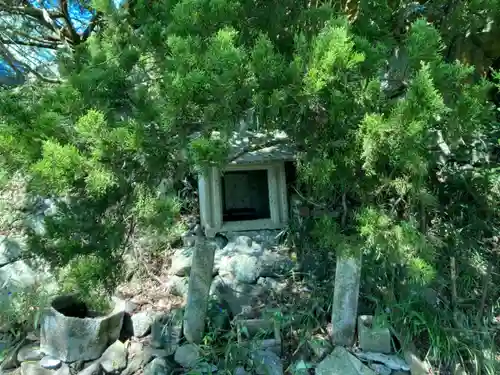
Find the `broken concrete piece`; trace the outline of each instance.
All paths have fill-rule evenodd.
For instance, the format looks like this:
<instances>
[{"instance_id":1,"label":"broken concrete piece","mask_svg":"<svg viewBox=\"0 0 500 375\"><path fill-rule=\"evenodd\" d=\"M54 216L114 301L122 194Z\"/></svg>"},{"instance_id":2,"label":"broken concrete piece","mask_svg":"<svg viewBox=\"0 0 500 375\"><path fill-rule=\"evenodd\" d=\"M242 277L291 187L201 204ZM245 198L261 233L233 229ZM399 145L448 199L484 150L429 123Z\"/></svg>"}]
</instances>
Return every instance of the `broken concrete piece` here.
<instances>
[{"instance_id":1,"label":"broken concrete piece","mask_svg":"<svg viewBox=\"0 0 500 375\"><path fill-rule=\"evenodd\" d=\"M392 338L391 333L388 327L376 327L374 321L374 316L362 315L358 317L358 334L359 346L363 352L375 352L387 354L391 353L392 349L391 341Z\"/></svg>"},{"instance_id":2,"label":"broken concrete piece","mask_svg":"<svg viewBox=\"0 0 500 375\"><path fill-rule=\"evenodd\" d=\"M166 284L167 289L169 290L171 294L177 296L181 297L185 299L187 298L188 291L189 277L181 277L173 275L171 276L170 276Z\"/></svg>"},{"instance_id":3,"label":"broken concrete piece","mask_svg":"<svg viewBox=\"0 0 500 375\"><path fill-rule=\"evenodd\" d=\"M52 371L47 369L42 368L37 362L25 362L21 363L21 375L52 375Z\"/></svg>"},{"instance_id":4,"label":"broken concrete piece","mask_svg":"<svg viewBox=\"0 0 500 375\"><path fill-rule=\"evenodd\" d=\"M26 340L33 342L37 342L39 341L39 337L38 333L34 332L28 332L26 336Z\"/></svg>"},{"instance_id":5,"label":"broken concrete piece","mask_svg":"<svg viewBox=\"0 0 500 375\"><path fill-rule=\"evenodd\" d=\"M256 285L241 283L229 274L225 276L218 275L213 281L210 293L220 300L225 302L229 307L230 312L235 316L247 316L247 311L251 311L256 300L257 300L266 294L266 289L261 285Z\"/></svg>"},{"instance_id":6,"label":"broken concrete piece","mask_svg":"<svg viewBox=\"0 0 500 375\"><path fill-rule=\"evenodd\" d=\"M70 367L67 365L69 364L64 363L57 371L53 372L53 375L72 375L71 372Z\"/></svg>"},{"instance_id":7,"label":"broken concrete piece","mask_svg":"<svg viewBox=\"0 0 500 375\"><path fill-rule=\"evenodd\" d=\"M327 356L316 368L315 374L318 375L376 375L376 373L365 365L343 347L337 346L330 355Z\"/></svg>"},{"instance_id":8,"label":"broken concrete piece","mask_svg":"<svg viewBox=\"0 0 500 375\"><path fill-rule=\"evenodd\" d=\"M361 361L370 362L382 363L383 364L392 370L397 371L410 371L410 366L402 359L395 355L388 355L380 353L366 352L357 352L353 354L355 354Z\"/></svg>"}]
</instances>

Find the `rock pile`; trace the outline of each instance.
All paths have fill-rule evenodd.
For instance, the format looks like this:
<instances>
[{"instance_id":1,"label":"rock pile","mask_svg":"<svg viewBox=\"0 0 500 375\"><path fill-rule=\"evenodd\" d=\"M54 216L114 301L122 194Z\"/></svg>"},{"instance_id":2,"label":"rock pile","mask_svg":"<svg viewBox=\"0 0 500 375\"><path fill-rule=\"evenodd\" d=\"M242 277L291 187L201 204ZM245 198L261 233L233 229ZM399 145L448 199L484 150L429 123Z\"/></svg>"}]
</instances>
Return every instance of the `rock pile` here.
<instances>
[{"instance_id":1,"label":"rock pile","mask_svg":"<svg viewBox=\"0 0 500 375\"><path fill-rule=\"evenodd\" d=\"M41 336L55 334L58 348L67 348L66 353L72 356L61 355L61 351L49 351L43 337L33 335L17 343L10 337L4 340L0 335L0 374L25 375L132 375L136 374L153 375L225 373L224 362L208 363L197 345L189 343L183 337L184 309L175 309L168 312L141 311L134 313L136 307L131 302L123 303L123 319L113 320L113 327L102 324L98 325L91 319L82 317L80 323L98 326L101 337L108 337L109 341L99 347L98 353L90 347L79 349L84 341L88 346L93 344L62 330L46 328ZM251 312L256 300L264 298L271 290L279 292L284 285L281 280L295 265L274 242L275 231L228 235L227 241L212 243L216 247L211 294L216 302L209 307L209 318L214 326L228 325L230 317L241 316L253 319ZM310 351L314 353L312 363L302 360L290 365L291 374L309 374L311 370L323 375L383 375L408 374L409 366L396 356L391 354L390 332L374 327L366 317L360 317L358 323L360 351L350 351L340 347L332 348L329 338L309 342ZM9 288L29 287L35 283L36 273L18 258L22 251L0 237L0 282L3 287L0 291L7 295ZM244 365L231 370L234 375L283 375L285 370L280 357L280 351L258 347L245 352ZM186 297L195 243L188 241L188 245L176 252L171 260L169 284L173 293ZM230 312L226 315L219 310L224 305ZM121 334L107 334L107 330L117 332L116 323ZM4 349L8 349L8 356L1 356ZM78 329L81 333L93 330ZM92 352L92 359L84 354Z\"/></svg>"},{"instance_id":2,"label":"rock pile","mask_svg":"<svg viewBox=\"0 0 500 375\"><path fill-rule=\"evenodd\" d=\"M276 235L276 231L264 231L256 233L250 233L228 236L226 244L222 247L214 241L212 245L216 246L213 272L214 276L211 287L211 295L218 298L222 302L229 306L231 314L235 316L251 308L257 299L263 296L272 289L280 289L279 279L286 274L295 266L282 249L275 245L273 240ZM169 274L169 285L173 294L186 297L188 286L188 281L195 243L187 241L190 245L176 251L173 256Z\"/></svg>"},{"instance_id":3,"label":"rock pile","mask_svg":"<svg viewBox=\"0 0 500 375\"><path fill-rule=\"evenodd\" d=\"M74 358L71 362L66 362L55 356L46 354L40 346L40 339L33 335L14 348L3 362L1 366L1 374L24 375L129 375L142 373L146 375L162 375L196 373L201 374L217 373L221 364L214 365L203 359L200 347L182 341L182 331L183 309L176 309L167 313L149 312L139 312L128 316L123 325L122 332L124 336L132 336L126 339L117 340L110 344L96 360L86 360ZM247 372L243 367L239 369L241 374L250 375L254 373L258 375L283 375L283 366L281 360L274 352L262 350L251 353L250 359L255 365L255 372ZM69 349L81 341L74 341L72 335L66 335L58 338L59 343L65 342Z\"/></svg>"}]
</instances>

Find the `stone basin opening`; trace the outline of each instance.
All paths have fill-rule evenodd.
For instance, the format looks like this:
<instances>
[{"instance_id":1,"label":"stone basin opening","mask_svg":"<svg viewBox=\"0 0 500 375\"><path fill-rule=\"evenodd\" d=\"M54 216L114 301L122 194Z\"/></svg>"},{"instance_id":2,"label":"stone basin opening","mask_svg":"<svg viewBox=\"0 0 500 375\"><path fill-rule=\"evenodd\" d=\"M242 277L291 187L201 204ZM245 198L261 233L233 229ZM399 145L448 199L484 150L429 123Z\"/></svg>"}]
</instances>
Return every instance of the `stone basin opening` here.
<instances>
[{"instance_id":1,"label":"stone basin opening","mask_svg":"<svg viewBox=\"0 0 500 375\"><path fill-rule=\"evenodd\" d=\"M81 319L88 318L96 318L105 316L110 311L94 311L89 308L86 303L81 300L78 296L74 295L69 295L67 296L61 296L54 299L52 303L52 307L58 312L67 317L77 318Z\"/></svg>"}]
</instances>

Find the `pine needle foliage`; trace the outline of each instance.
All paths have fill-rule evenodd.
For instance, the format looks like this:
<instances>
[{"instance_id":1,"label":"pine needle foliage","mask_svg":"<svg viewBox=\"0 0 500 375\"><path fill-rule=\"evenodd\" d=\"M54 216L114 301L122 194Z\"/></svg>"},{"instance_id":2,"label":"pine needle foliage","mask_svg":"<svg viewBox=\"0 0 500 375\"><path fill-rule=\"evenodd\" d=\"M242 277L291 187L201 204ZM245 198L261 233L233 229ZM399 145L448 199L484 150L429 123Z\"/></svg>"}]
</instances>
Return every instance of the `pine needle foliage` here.
<instances>
[{"instance_id":1,"label":"pine needle foliage","mask_svg":"<svg viewBox=\"0 0 500 375\"><path fill-rule=\"evenodd\" d=\"M485 263L498 267L499 194L498 125L496 105L490 100L499 77L480 78L484 68L455 52L458 35L466 28L475 36L499 19L497 1L474 1L446 10L430 5L388 1L356 1L346 16L340 3L287 0L279 2L216 0L135 0L119 10L102 1L94 4L103 21L85 42L74 46L72 55L60 55L61 84L36 82L0 91L0 162L5 171L23 171L29 178L29 193L58 198L59 212L46 221L47 233L41 237L32 232L33 249L59 268L77 262L109 289L115 284L109 270L119 274L120 257L131 225L160 228L172 225L181 208L175 192L157 189L166 178L172 186L190 172L227 162L230 134L240 127L240 121L252 113L251 129L285 131L299 151L297 165L301 187L308 198L340 214L317 222L313 235L319 247L364 252L367 279L377 279L392 298L380 297L378 304L412 303L411 296L426 287L441 285L440 293L450 300L449 257L459 258L477 290L481 278L479 270L469 262L472 252ZM417 322L416 317L393 315L394 323ZM499 275L490 275L488 283L495 284ZM211 137L212 131L221 132L218 140ZM485 304L493 307L491 292ZM457 306L458 301L448 301L447 306Z\"/></svg>"}]
</instances>

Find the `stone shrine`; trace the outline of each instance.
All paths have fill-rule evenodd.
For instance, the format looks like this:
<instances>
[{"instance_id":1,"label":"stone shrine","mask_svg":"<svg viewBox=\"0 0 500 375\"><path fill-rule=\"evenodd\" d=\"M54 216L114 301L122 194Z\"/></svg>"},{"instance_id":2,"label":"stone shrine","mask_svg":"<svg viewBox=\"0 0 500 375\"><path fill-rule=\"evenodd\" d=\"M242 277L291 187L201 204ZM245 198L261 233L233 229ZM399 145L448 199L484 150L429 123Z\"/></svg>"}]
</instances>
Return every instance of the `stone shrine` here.
<instances>
[{"instance_id":1,"label":"stone shrine","mask_svg":"<svg viewBox=\"0 0 500 375\"><path fill-rule=\"evenodd\" d=\"M286 143L286 135L279 133L269 134L244 132L246 133L235 133L231 141L230 161L225 168L221 169L212 166L206 174L199 176L198 182L201 223L208 237L214 237L216 233L278 229L282 228L288 223L288 202L285 167L285 162L294 161L294 153ZM256 150L254 145L270 145Z\"/></svg>"}]
</instances>

